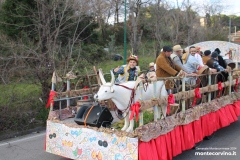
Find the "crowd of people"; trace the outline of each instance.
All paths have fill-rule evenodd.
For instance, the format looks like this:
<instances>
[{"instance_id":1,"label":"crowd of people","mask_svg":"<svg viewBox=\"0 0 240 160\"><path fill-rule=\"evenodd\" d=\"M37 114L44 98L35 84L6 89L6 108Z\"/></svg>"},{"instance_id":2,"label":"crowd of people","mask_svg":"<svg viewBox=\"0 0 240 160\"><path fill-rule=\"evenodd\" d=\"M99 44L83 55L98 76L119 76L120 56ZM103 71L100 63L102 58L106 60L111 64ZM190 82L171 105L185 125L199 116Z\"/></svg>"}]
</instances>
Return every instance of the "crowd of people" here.
<instances>
[{"instance_id":1,"label":"crowd of people","mask_svg":"<svg viewBox=\"0 0 240 160\"><path fill-rule=\"evenodd\" d=\"M213 73L217 72L221 72L221 76L217 78L217 80L223 82L228 79L228 73L229 69L220 53L222 52L217 48L212 52L209 50L202 52L199 47L193 46L189 47L189 49L185 51L180 45L176 45L172 47L168 46L164 46L156 59L155 63L153 62L149 63L149 69L146 74L149 72L155 72L157 77L161 78L174 77L181 77L185 79L186 84L193 85L197 84L197 79L196 75L202 73L205 69L209 69ZM138 65L138 57L132 54L127 60L127 64L113 69L113 73L118 76L115 83L120 83L130 81L135 81L140 74L140 68ZM176 91L176 86L171 84L172 81L165 81L165 87L168 93L175 93L174 90ZM120 117L122 114L120 110L119 109L118 114ZM179 85L182 82L178 80L176 81Z\"/></svg>"},{"instance_id":2,"label":"crowd of people","mask_svg":"<svg viewBox=\"0 0 240 160\"><path fill-rule=\"evenodd\" d=\"M201 72L205 67L209 68L211 72L221 72L224 76L221 81L227 80L228 74L227 75L228 69L224 61L222 56L220 55L221 51L217 48L212 52L209 50L201 51L200 47L194 46L189 47L189 50L184 50L180 45L176 45L172 47L168 46L164 46L161 51L161 52L157 58L155 63L153 62L149 63L149 70L146 72L155 72L157 77L161 78L178 76L185 77L186 83L191 84L196 83L196 78L193 77L197 74L201 74ZM115 83L120 83L128 81L134 81L140 73L140 68L138 65L138 57L132 54L127 60L127 64L113 69L113 73L118 76ZM166 88L167 90L171 89L170 82L166 82ZM192 76L188 78L186 76Z\"/></svg>"}]
</instances>

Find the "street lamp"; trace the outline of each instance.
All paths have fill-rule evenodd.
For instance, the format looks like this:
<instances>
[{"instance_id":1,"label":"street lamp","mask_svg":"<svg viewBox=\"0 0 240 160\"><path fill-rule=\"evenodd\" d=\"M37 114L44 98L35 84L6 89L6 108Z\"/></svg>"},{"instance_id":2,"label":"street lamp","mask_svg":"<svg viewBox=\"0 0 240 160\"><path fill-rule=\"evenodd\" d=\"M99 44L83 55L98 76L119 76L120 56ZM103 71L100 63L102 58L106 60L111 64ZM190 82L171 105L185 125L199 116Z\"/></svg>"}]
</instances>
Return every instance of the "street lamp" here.
<instances>
[{"instance_id":1,"label":"street lamp","mask_svg":"<svg viewBox=\"0 0 240 160\"><path fill-rule=\"evenodd\" d=\"M124 0L124 64L126 64L127 49L127 40L126 29L127 31L126 22L126 0Z\"/></svg>"}]
</instances>

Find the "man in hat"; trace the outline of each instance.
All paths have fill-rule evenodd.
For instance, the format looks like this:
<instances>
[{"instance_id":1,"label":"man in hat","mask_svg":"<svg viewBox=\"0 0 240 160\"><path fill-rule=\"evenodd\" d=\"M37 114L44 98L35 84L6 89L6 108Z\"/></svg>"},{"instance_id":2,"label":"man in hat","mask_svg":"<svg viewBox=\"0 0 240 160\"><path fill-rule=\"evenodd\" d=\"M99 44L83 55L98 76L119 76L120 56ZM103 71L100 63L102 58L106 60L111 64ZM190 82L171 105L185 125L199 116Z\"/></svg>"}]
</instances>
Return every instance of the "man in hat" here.
<instances>
[{"instance_id":1,"label":"man in hat","mask_svg":"<svg viewBox=\"0 0 240 160\"><path fill-rule=\"evenodd\" d=\"M183 50L180 45L175 45L173 48L173 52L170 56L174 64L182 68L184 70L182 71L188 72L186 68L185 68L183 64L182 57L181 58Z\"/></svg>"},{"instance_id":2,"label":"man in hat","mask_svg":"<svg viewBox=\"0 0 240 160\"><path fill-rule=\"evenodd\" d=\"M120 68L119 66L113 70L113 72L115 75L118 74L118 78L116 80L117 83L120 83L128 81L133 81L137 79L135 78L139 75L140 71L140 67L138 65L138 57L134 55L131 55L127 60L128 64L126 65L122 65Z\"/></svg>"},{"instance_id":3,"label":"man in hat","mask_svg":"<svg viewBox=\"0 0 240 160\"><path fill-rule=\"evenodd\" d=\"M171 56L173 50L172 49L170 46L165 46L164 45L163 50L157 58L156 63L156 73L157 77L166 77L179 76L183 76L187 74L183 71L182 72L182 68L177 65L175 65L170 57L170 54ZM170 82L171 81L167 81L165 85L167 90L172 89Z\"/></svg>"}]
</instances>

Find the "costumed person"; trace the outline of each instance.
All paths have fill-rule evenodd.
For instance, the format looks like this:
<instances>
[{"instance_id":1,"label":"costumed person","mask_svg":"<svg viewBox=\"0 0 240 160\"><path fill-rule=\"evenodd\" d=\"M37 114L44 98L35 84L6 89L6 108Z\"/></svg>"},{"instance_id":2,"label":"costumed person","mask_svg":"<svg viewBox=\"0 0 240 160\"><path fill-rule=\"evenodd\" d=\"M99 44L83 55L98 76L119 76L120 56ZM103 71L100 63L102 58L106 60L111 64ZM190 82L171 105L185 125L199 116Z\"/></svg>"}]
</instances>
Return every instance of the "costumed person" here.
<instances>
[{"instance_id":1,"label":"costumed person","mask_svg":"<svg viewBox=\"0 0 240 160\"><path fill-rule=\"evenodd\" d=\"M232 60L232 48L230 48L229 52L225 54L225 56L229 54L229 59Z\"/></svg>"},{"instance_id":2,"label":"costumed person","mask_svg":"<svg viewBox=\"0 0 240 160\"><path fill-rule=\"evenodd\" d=\"M177 65L174 64L170 57L170 56L172 53L172 48L168 46L164 46L163 49L163 50L157 58L156 63L156 76L161 78L162 77L182 76L184 76L187 74L182 70L182 68ZM169 93L171 93L171 89L173 89L172 85L170 81L167 81L165 85L168 92Z\"/></svg>"},{"instance_id":3,"label":"costumed person","mask_svg":"<svg viewBox=\"0 0 240 160\"><path fill-rule=\"evenodd\" d=\"M127 65L123 65L120 67L118 66L117 68L113 69L113 71L114 75L118 75L118 78L116 79L116 83L121 83L129 81L135 81L140 72L140 67L138 65L138 57L134 55L131 55L131 56L127 58L127 63L128 61Z\"/></svg>"}]
</instances>

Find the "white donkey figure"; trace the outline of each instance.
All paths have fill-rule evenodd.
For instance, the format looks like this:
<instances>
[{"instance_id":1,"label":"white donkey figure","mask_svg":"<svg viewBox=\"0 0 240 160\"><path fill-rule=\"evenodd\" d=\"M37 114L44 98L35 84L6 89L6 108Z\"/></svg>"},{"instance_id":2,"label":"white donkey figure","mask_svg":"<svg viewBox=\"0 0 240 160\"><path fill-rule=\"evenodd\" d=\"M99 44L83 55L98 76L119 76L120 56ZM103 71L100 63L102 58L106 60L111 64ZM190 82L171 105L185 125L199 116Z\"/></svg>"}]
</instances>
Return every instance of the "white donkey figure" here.
<instances>
[{"instance_id":1,"label":"white donkey figure","mask_svg":"<svg viewBox=\"0 0 240 160\"><path fill-rule=\"evenodd\" d=\"M123 130L129 132L133 131L134 122L133 118L130 122L130 126L129 123L129 118L130 114L129 112L130 106L128 106L129 104L132 93L132 89L133 90L135 85L135 81L130 81L123 83L120 84L122 85L118 85L114 84L115 80L115 78L113 73L111 70L111 82L106 83L103 74L101 70L99 70L99 76L102 83L98 92L94 95L94 99L99 101L104 100L110 99L114 102L118 109L122 111L125 122L123 128L120 130ZM139 86L135 91L133 102L137 102L141 97L141 100L148 100L154 97L154 92L153 83L150 83L148 86L146 91L142 90L142 94L139 88ZM163 81L157 81L156 83L156 90L155 95L157 99L161 96L166 96L168 95ZM163 106L162 109L164 117L166 116L166 110L167 106ZM160 109L158 109L159 113Z\"/></svg>"}]
</instances>

